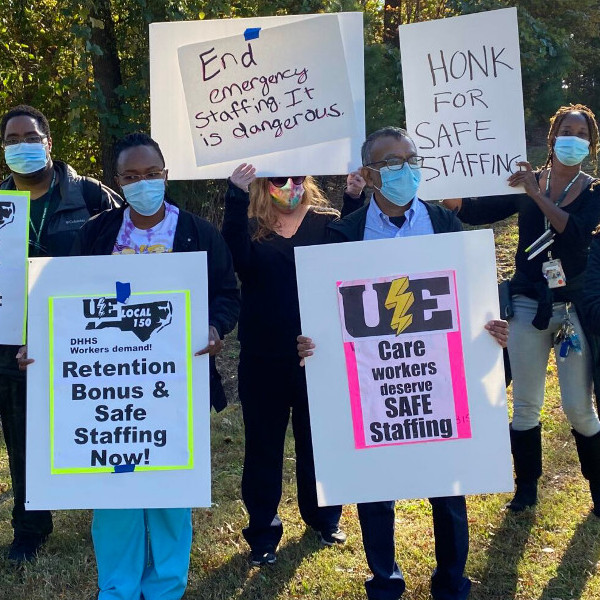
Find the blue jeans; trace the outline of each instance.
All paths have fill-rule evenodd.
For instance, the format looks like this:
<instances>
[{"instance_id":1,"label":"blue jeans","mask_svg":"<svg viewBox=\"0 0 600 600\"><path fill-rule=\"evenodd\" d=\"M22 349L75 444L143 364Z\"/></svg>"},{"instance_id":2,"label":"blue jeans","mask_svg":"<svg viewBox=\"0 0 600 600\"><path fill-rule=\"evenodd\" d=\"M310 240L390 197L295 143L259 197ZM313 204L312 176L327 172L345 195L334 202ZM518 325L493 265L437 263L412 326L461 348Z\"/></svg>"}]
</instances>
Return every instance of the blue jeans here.
<instances>
[{"instance_id":1,"label":"blue jeans","mask_svg":"<svg viewBox=\"0 0 600 600\"><path fill-rule=\"evenodd\" d=\"M144 600L180 600L186 590L192 537L191 508L176 509L141 509L95 510L92 525L92 534L98 569L99 600L140 600L142 593Z\"/></svg>"},{"instance_id":2,"label":"blue jeans","mask_svg":"<svg viewBox=\"0 0 600 600\"><path fill-rule=\"evenodd\" d=\"M566 305L562 303L554 303L552 316L548 329L539 331L531 323L536 313L537 301L521 295L515 295L513 299L514 315L510 322L508 349L513 379L513 389L514 411L512 426L515 431L530 430L538 425L545 394L545 382L550 351L553 346L553 336L558 332L566 314ZM577 354L572 349L566 359L560 360L556 346L555 351L562 405L564 412L572 427L579 433L587 437L593 436L600 431L600 422L594 409L592 397L592 375L590 351L575 309L571 308L568 314L575 330L579 336L583 353Z\"/></svg>"},{"instance_id":3,"label":"blue jeans","mask_svg":"<svg viewBox=\"0 0 600 600\"><path fill-rule=\"evenodd\" d=\"M432 507L437 567L432 575L431 590L434 600L463 600L467 598L471 585L470 580L463 575L468 553L468 526L465 496L429 498ZM373 575L365 584L368 600L398 600L404 591L405 583L400 569L395 560L394 527L395 520L394 501L357 504L366 558Z\"/></svg>"}]
</instances>

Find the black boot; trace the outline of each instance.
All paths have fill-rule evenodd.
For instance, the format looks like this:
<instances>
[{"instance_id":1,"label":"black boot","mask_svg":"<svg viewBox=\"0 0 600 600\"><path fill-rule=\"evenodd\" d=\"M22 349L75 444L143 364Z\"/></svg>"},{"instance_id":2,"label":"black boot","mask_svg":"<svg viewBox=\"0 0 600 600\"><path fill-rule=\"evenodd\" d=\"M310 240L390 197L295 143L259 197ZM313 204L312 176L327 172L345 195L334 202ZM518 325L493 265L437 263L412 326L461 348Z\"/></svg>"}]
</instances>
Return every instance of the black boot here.
<instances>
[{"instance_id":1,"label":"black boot","mask_svg":"<svg viewBox=\"0 0 600 600\"><path fill-rule=\"evenodd\" d=\"M537 503L537 482L542 473L541 425L520 432L510 427L510 438L516 476L516 492L512 500L507 504L507 508L514 512L520 512Z\"/></svg>"},{"instance_id":2,"label":"black boot","mask_svg":"<svg viewBox=\"0 0 600 600\"><path fill-rule=\"evenodd\" d=\"M588 480L593 503L593 513L600 518L600 432L588 438L572 429L572 433L575 439L578 454L581 466L581 471L585 479Z\"/></svg>"}]
</instances>

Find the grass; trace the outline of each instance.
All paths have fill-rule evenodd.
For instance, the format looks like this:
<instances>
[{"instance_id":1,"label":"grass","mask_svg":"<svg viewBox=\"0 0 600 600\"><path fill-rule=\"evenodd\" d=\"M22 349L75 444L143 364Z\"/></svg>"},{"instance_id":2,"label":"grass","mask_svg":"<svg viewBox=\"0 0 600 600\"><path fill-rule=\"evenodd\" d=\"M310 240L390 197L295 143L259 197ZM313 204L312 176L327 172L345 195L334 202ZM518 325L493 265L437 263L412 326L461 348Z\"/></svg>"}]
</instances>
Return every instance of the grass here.
<instances>
[{"instance_id":1,"label":"grass","mask_svg":"<svg viewBox=\"0 0 600 600\"><path fill-rule=\"evenodd\" d=\"M591 503L587 486L580 473L570 429L559 406L559 392L553 364L549 366L546 404L543 411L544 474L541 480L540 501L536 509L516 516L502 510L510 495L505 494L468 497L471 543L467 572L473 583L471 600L597 600L600 596L600 520L590 514ZM365 597L363 583L368 574L355 507L345 505L341 524L350 536L344 547L321 549L313 532L306 530L298 514L295 496L293 440L288 438L285 455L284 490L279 512L286 528L275 566L264 569L248 567L247 548L240 531L248 519L239 494L243 455L243 429L240 405L234 400L226 410L212 417L212 443L213 507L194 511L194 534L187 600L277 600L301 598L314 600L337 599L357 600ZM10 513L12 502L6 452L0 440L0 600L90 600L96 597L96 571L89 530L91 515L89 511L55 512L55 531L37 562L18 572L6 562L6 550L11 540ZM406 600L426 600L429 596L429 580L434 564L431 512L428 502L411 500L396 503L397 557L407 580ZM498 268L501 276L509 276L516 236L513 220L495 228L498 250ZM220 363L228 398L235 398L237 343L231 337Z\"/></svg>"}]
</instances>

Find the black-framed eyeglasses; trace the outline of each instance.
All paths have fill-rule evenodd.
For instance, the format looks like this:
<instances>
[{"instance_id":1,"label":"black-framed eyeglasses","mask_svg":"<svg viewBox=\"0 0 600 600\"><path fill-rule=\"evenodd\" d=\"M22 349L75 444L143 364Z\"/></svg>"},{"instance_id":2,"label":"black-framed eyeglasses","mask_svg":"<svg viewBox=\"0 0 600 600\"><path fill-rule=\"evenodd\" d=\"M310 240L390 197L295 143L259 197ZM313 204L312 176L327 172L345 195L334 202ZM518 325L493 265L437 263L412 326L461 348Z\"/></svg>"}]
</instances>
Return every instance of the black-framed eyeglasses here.
<instances>
[{"instance_id":1,"label":"black-framed eyeglasses","mask_svg":"<svg viewBox=\"0 0 600 600\"><path fill-rule=\"evenodd\" d=\"M379 161L365 165L367 167L378 171L382 168L386 167L392 170L401 170L406 163L411 169L418 169L423 166L424 158L419 156L412 156L407 159L397 158L396 157L385 160Z\"/></svg>"},{"instance_id":2,"label":"black-framed eyeglasses","mask_svg":"<svg viewBox=\"0 0 600 600\"><path fill-rule=\"evenodd\" d=\"M22 143L32 144L43 143L47 139L47 135L29 135L22 138L13 138L7 139L2 141L2 147L4 148Z\"/></svg>"},{"instance_id":3,"label":"black-framed eyeglasses","mask_svg":"<svg viewBox=\"0 0 600 600\"><path fill-rule=\"evenodd\" d=\"M292 180L293 184L297 185L301 185L305 180L307 176L296 176L292 177L272 177L267 179L275 186L279 188L284 187L287 183L290 178Z\"/></svg>"},{"instance_id":4,"label":"black-framed eyeglasses","mask_svg":"<svg viewBox=\"0 0 600 600\"><path fill-rule=\"evenodd\" d=\"M158 171L154 171L143 175L135 174L121 174L117 173L117 175L121 180L122 185L126 185L138 182L142 180L158 180L164 178L165 168L161 169L163 170Z\"/></svg>"}]
</instances>

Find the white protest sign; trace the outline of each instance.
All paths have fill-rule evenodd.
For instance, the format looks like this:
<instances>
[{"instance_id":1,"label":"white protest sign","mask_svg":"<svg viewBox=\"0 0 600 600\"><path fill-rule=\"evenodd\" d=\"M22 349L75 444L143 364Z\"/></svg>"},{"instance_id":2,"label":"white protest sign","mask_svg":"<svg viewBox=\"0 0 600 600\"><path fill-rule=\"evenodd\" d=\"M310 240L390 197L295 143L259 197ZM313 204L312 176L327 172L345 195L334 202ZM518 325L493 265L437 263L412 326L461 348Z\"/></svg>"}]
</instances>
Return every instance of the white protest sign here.
<instances>
[{"instance_id":1,"label":"white protest sign","mask_svg":"<svg viewBox=\"0 0 600 600\"><path fill-rule=\"evenodd\" d=\"M240 162L252 162L261 176L288 174L344 174L355 168L360 162L360 146L364 138L364 80L362 18L361 12L189 22L153 23L150 28L151 107L152 135L160 144L167 161L171 179L227 178Z\"/></svg>"},{"instance_id":2,"label":"white protest sign","mask_svg":"<svg viewBox=\"0 0 600 600\"><path fill-rule=\"evenodd\" d=\"M0 191L0 344L15 345L25 344L26 329L27 291L27 265L29 222L29 192L9 191Z\"/></svg>"},{"instance_id":3,"label":"white protest sign","mask_svg":"<svg viewBox=\"0 0 600 600\"><path fill-rule=\"evenodd\" d=\"M192 356L194 351L206 345L208 335L206 253L30 259L29 355L36 360L28 369L28 411L27 508L113 508L210 506L208 358Z\"/></svg>"},{"instance_id":4,"label":"white protest sign","mask_svg":"<svg viewBox=\"0 0 600 600\"><path fill-rule=\"evenodd\" d=\"M427 200L457 197L508 194L516 191L507 185L507 178L518 169L517 162L526 160L526 148L517 16L516 7L400 26L399 30L407 129L417 148L417 154L424 157L423 179L419 189L420 197Z\"/></svg>"},{"instance_id":5,"label":"white protest sign","mask_svg":"<svg viewBox=\"0 0 600 600\"><path fill-rule=\"evenodd\" d=\"M483 326L498 315L498 306L493 235L490 230L297 248L295 253L303 334L310 336L316 345L314 355L305 361L319 505L508 491L513 489L502 350Z\"/></svg>"}]
</instances>

